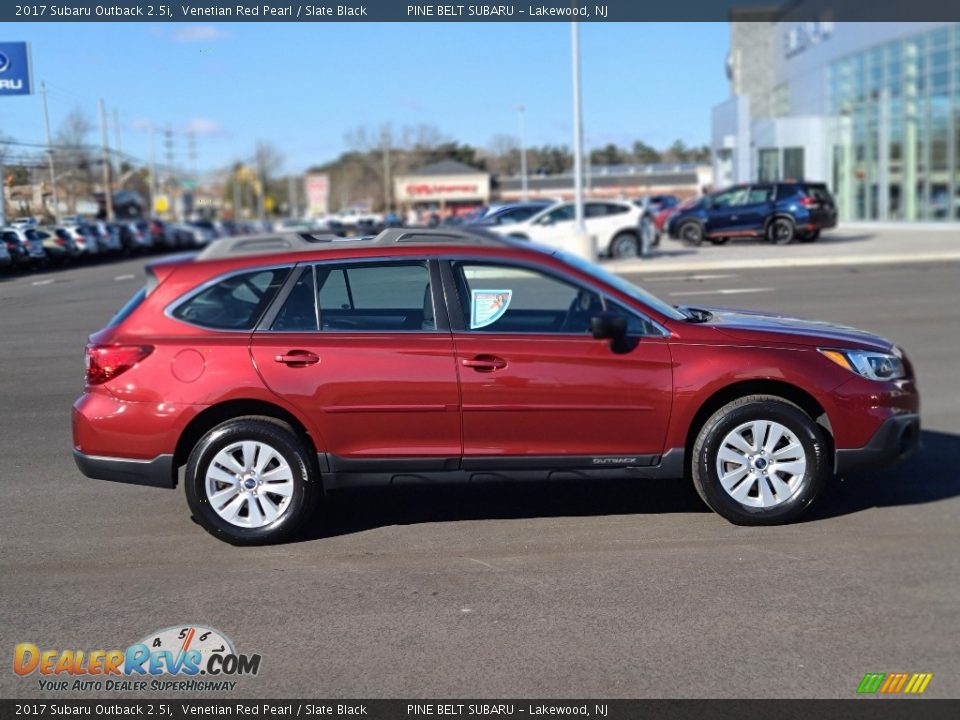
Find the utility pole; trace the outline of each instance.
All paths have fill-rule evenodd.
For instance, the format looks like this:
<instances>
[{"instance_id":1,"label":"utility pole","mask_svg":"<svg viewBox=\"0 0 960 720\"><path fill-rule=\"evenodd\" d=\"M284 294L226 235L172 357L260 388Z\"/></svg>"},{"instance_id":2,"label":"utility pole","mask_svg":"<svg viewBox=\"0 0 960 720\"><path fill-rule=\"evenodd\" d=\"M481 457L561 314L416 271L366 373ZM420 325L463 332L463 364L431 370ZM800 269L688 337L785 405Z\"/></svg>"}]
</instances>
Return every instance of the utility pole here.
<instances>
[{"instance_id":1,"label":"utility pole","mask_svg":"<svg viewBox=\"0 0 960 720\"><path fill-rule=\"evenodd\" d=\"M241 198L240 175L240 165L238 164L234 169L232 178L233 186L233 203L234 219L235 221L240 219L242 198Z\"/></svg>"},{"instance_id":2,"label":"utility pole","mask_svg":"<svg viewBox=\"0 0 960 720\"><path fill-rule=\"evenodd\" d=\"M166 186L170 195L170 201L169 203L174 219L179 221L179 209L175 192L176 180L173 168L173 133L172 128L169 123L164 132L164 138L165 152L167 168Z\"/></svg>"},{"instance_id":3,"label":"utility pole","mask_svg":"<svg viewBox=\"0 0 960 720\"><path fill-rule=\"evenodd\" d=\"M191 194L191 211L196 212L197 202L196 204L198 179L197 176L197 161L196 140L194 132L188 132L187 138L188 142L188 154L191 184L190 192Z\"/></svg>"},{"instance_id":4,"label":"utility pole","mask_svg":"<svg viewBox=\"0 0 960 720\"><path fill-rule=\"evenodd\" d=\"M298 215L297 209L298 211L296 196L295 178L293 174L289 174L288 177L287 191L288 199L288 214L291 219L295 219Z\"/></svg>"},{"instance_id":5,"label":"utility pole","mask_svg":"<svg viewBox=\"0 0 960 720\"><path fill-rule=\"evenodd\" d=\"M528 181L527 156L527 150L525 140L525 106L521 103L518 107L519 117L520 143L521 166L522 200L529 200Z\"/></svg>"},{"instance_id":6,"label":"utility pole","mask_svg":"<svg viewBox=\"0 0 960 720\"><path fill-rule=\"evenodd\" d=\"M104 187L105 208L106 220L110 221L114 220L114 213L111 180L111 169L105 107L102 97L99 101L99 113L101 130L103 170L104 175L103 179Z\"/></svg>"},{"instance_id":7,"label":"utility pole","mask_svg":"<svg viewBox=\"0 0 960 720\"><path fill-rule=\"evenodd\" d=\"M56 187L55 169L53 156L54 152L52 148L47 103L47 94L45 82L41 82L41 91L47 149L48 162L49 168L51 193L54 219L57 219L58 207L58 197Z\"/></svg>"},{"instance_id":8,"label":"utility pole","mask_svg":"<svg viewBox=\"0 0 960 720\"><path fill-rule=\"evenodd\" d=\"M158 191L155 144L155 127L152 121L149 128L150 140L150 213L152 216L156 209L156 203Z\"/></svg>"},{"instance_id":9,"label":"utility pole","mask_svg":"<svg viewBox=\"0 0 960 720\"><path fill-rule=\"evenodd\" d=\"M0 228L6 224L5 211L5 194L6 182L4 166L3 153L0 151Z\"/></svg>"},{"instance_id":10,"label":"utility pole","mask_svg":"<svg viewBox=\"0 0 960 720\"><path fill-rule=\"evenodd\" d=\"M392 196L390 184L390 174L391 170L390 165L390 133L388 127L383 127L381 134L382 152L383 156L384 210L385 215L391 212Z\"/></svg>"}]
</instances>

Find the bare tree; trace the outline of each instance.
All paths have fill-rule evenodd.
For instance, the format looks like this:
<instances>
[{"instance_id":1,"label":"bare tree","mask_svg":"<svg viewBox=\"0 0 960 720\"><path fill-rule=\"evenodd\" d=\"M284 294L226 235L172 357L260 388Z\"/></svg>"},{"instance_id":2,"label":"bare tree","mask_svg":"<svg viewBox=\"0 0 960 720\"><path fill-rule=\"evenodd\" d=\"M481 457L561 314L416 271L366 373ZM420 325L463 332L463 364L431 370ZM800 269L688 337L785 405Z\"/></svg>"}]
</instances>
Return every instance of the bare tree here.
<instances>
[{"instance_id":1,"label":"bare tree","mask_svg":"<svg viewBox=\"0 0 960 720\"><path fill-rule=\"evenodd\" d=\"M283 156L273 144L267 141L257 140L255 154L255 166L260 189L258 196L258 215L262 218L265 213L266 198L271 179L283 165Z\"/></svg>"},{"instance_id":2,"label":"bare tree","mask_svg":"<svg viewBox=\"0 0 960 720\"><path fill-rule=\"evenodd\" d=\"M66 180L67 199L71 213L76 213L78 196L89 197L92 191L91 167L92 157L87 141L92 129L92 123L81 107L76 107L62 121L56 133L55 142L58 148L55 158L56 174Z\"/></svg>"},{"instance_id":3,"label":"bare tree","mask_svg":"<svg viewBox=\"0 0 960 720\"><path fill-rule=\"evenodd\" d=\"M520 148L516 137L508 134L498 134L493 137L488 146L485 158L487 168L495 175L515 175L519 172L520 162Z\"/></svg>"}]
</instances>

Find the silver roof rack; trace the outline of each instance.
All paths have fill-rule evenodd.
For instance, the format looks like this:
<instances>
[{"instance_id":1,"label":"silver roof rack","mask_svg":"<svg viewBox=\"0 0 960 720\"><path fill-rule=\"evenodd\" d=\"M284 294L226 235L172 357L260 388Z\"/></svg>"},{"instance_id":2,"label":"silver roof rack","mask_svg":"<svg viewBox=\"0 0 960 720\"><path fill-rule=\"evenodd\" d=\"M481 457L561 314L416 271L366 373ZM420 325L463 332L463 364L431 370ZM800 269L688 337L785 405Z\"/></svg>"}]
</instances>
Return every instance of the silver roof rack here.
<instances>
[{"instance_id":1,"label":"silver roof rack","mask_svg":"<svg viewBox=\"0 0 960 720\"><path fill-rule=\"evenodd\" d=\"M455 244L498 246L515 244L515 240L484 230L476 229L466 230L458 228L387 228L377 235L358 238L346 238L330 234L302 232L286 232L247 236L225 237L212 242L196 256L198 260L218 259L240 255L257 255L307 251L402 244L408 245Z\"/></svg>"}]
</instances>

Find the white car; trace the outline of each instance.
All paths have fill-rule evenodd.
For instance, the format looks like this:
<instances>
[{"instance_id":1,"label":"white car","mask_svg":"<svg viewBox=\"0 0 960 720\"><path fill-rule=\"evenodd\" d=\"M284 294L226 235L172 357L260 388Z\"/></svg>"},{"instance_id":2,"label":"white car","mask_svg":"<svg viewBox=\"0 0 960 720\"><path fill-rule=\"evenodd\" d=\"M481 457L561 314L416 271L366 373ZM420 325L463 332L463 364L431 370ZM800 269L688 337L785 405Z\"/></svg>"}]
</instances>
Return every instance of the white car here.
<instances>
[{"instance_id":1,"label":"white car","mask_svg":"<svg viewBox=\"0 0 960 720\"><path fill-rule=\"evenodd\" d=\"M640 236L639 231L643 210L631 202L616 200L589 200L584 202L584 221L587 232L596 238L598 253L615 258L637 257L640 253ZM573 202L564 202L549 207L526 220L518 223L494 225L487 229L499 234L525 239L557 247L563 247L565 241L574 234L575 207Z\"/></svg>"},{"instance_id":2,"label":"white car","mask_svg":"<svg viewBox=\"0 0 960 720\"><path fill-rule=\"evenodd\" d=\"M384 219L381 214L370 212L364 209L355 207L351 207L340 210L329 219L345 227L355 227L362 223L375 225L383 223Z\"/></svg>"}]
</instances>

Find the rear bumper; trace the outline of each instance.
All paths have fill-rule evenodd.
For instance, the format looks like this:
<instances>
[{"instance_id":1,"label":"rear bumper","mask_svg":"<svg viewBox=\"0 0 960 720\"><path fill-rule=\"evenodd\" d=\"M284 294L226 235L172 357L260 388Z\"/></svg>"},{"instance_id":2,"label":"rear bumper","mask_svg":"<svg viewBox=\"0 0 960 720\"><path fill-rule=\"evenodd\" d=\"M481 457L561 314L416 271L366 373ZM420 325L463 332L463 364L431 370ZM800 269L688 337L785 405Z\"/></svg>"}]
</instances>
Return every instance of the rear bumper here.
<instances>
[{"instance_id":1,"label":"rear bumper","mask_svg":"<svg viewBox=\"0 0 960 720\"><path fill-rule=\"evenodd\" d=\"M173 489L176 484L173 472L173 455L166 454L157 456L151 460L143 460L87 455L74 449L74 460L81 473L90 478L95 479Z\"/></svg>"},{"instance_id":2,"label":"rear bumper","mask_svg":"<svg viewBox=\"0 0 960 720\"><path fill-rule=\"evenodd\" d=\"M868 443L861 448L845 449L838 449L836 453L836 471L841 474L853 470L894 464L914 454L920 448L920 420L918 414L908 413L891 416L878 428Z\"/></svg>"}]
</instances>

